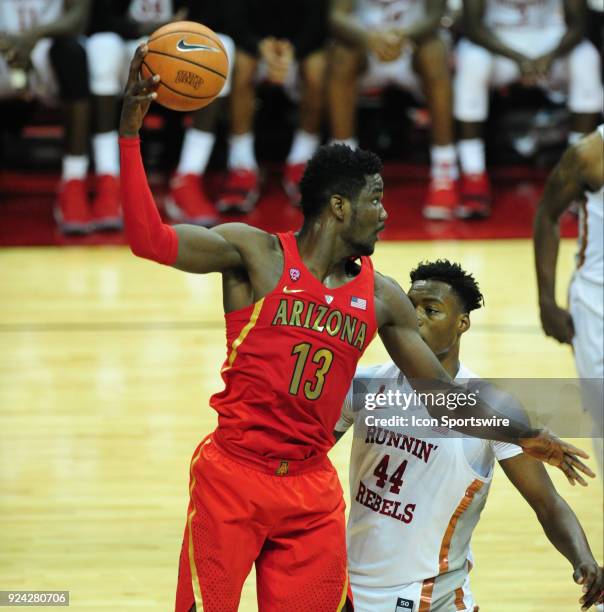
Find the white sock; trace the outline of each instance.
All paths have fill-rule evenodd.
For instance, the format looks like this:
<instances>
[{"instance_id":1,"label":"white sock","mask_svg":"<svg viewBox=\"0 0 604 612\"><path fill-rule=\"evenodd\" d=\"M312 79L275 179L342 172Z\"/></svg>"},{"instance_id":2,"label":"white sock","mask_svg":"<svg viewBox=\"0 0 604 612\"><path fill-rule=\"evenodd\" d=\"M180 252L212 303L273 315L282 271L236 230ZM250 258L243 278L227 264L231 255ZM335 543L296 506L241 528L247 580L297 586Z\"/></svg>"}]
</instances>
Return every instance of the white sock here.
<instances>
[{"instance_id":1,"label":"white sock","mask_svg":"<svg viewBox=\"0 0 604 612\"><path fill-rule=\"evenodd\" d=\"M431 174L433 179L438 180L442 180L446 179L454 181L458 178L457 157L455 147L453 144L443 146L435 145L431 147Z\"/></svg>"},{"instance_id":2,"label":"white sock","mask_svg":"<svg viewBox=\"0 0 604 612\"><path fill-rule=\"evenodd\" d=\"M484 142L481 138L461 140L457 143L457 148L461 169L463 174L482 174L486 171L485 156L485 147Z\"/></svg>"},{"instance_id":3,"label":"white sock","mask_svg":"<svg viewBox=\"0 0 604 612\"><path fill-rule=\"evenodd\" d=\"M100 133L96 134L92 137L92 143L96 172L97 175L106 175L119 176L119 156L118 135L117 131Z\"/></svg>"},{"instance_id":4,"label":"white sock","mask_svg":"<svg viewBox=\"0 0 604 612\"><path fill-rule=\"evenodd\" d=\"M228 165L229 169L242 168L253 170L257 170L257 164L254 151L254 137L252 133L248 133L240 135L232 135L230 138L230 143L228 159Z\"/></svg>"},{"instance_id":5,"label":"white sock","mask_svg":"<svg viewBox=\"0 0 604 612\"><path fill-rule=\"evenodd\" d=\"M203 131L193 128L186 129L179 162L177 169L177 174L194 174L199 175L203 174L207 166L215 141L215 137L213 133Z\"/></svg>"},{"instance_id":6,"label":"white sock","mask_svg":"<svg viewBox=\"0 0 604 612\"><path fill-rule=\"evenodd\" d=\"M296 131L290 151L287 160L287 164L295 164L306 163L314 153L319 145L319 134L312 134L300 129Z\"/></svg>"},{"instance_id":7,"label":"white sock","mask_svg":"<svg viewBox=\"0 0 604 612\"><path fill-rule=\"evenodd\" d=\"M358 139L354 137L349 137L351 138L339 139L331 139L329 143L330 144L343 144L348 146L353 149L357 149L359 145L358 140Z\"/></svg>"},{"instance_id":8,"label":"white sock","mask_svg":"<svg viewBox=\"0 0 604 612\"><path fill-rule=\"evenodd\" d=\"M62 171L62 181L77 180L85 179L87 174L89 161L86 155L79 156L69 155L63 156Z\"/></svg>"},{"instance_id":9,"label":"white sock","mask_svg":"<svg viewBox=\"0 0 604 612\"><path fill-rule=\"evenodd\" d=\"M568 137L568 143L569 145L573 145L586 135L586 134L578 132L572 131L570 131Z\"/></svg>"}]
</instances>

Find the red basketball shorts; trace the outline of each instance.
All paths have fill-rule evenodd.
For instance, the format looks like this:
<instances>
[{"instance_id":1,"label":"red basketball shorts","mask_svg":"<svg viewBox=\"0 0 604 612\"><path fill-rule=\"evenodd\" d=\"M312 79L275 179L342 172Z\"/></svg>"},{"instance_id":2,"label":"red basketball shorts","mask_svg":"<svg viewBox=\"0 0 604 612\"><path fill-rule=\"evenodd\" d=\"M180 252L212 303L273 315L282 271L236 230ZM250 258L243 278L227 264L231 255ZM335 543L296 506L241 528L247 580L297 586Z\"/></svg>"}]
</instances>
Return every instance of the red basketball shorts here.
<instances>
[{"instance_id":1,"label":"red basketball shorts","mask_svg":"<svg viewBox=\"0 0 604 612\"><path fill-rule=\"evenodd\" d=\"M346 564L344 501L341 487L335 470L328 460L315 469L297 474L276 475L232 459L208 437L197 449L191 462L190 481L190 499L180 560L175 612L189 612L194 604L198 612L235 612L238 608L242 587L254 563L256 567L258 608L260 612L338 612L352 609Z\"/></svg>"}]
</instances>

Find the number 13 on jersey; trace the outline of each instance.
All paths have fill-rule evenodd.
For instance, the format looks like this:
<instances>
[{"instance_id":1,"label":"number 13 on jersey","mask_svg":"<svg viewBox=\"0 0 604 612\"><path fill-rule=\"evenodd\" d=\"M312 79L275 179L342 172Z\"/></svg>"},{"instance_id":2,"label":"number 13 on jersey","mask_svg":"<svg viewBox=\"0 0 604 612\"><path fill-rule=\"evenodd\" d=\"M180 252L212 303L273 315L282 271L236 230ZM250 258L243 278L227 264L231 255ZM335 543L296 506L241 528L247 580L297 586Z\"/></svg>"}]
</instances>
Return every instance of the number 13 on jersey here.
<instances>
[{"instance_id":1,"label":"number 13 on jersey","mask_svg":"<svg viewBox=\"0 0 604 612\"><path fill-rule=\"evenodd\" d=\"M333 360L333 354L328 348L319 348L313 352L313 346L309 343L301 343L294 346L291 355L296 358L293 372L290 383L289 393L296 396L301 389L305 398L312 401L318 399L322 392L325 381ZM306 365L310 357L311 364L316 364L316 368L313 375L309 377L306 381L302 383L302 379Z\"/></svg>"}]
</instances>

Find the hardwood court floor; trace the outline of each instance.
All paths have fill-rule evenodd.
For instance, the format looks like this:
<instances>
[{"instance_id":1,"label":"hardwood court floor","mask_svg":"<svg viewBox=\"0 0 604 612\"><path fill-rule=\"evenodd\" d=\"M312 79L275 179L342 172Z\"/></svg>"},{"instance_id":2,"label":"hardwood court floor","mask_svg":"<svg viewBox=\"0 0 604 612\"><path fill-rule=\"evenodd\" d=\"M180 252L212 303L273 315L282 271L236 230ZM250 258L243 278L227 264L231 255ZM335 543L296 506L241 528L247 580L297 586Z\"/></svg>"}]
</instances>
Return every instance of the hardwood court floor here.
<instances>
[{"instance_id":1,"label":"hardwood court floor","mask_svg":"<svg viewBox=\"0 0 604 612\"><path fill-rule=\"evenodd\" d=\"M74 610L168 610L172 607L180 545L186 512L189 458L200 439L215 426L215 414L206 404L210 394L221 387L218 370L225 354L219 276L192 276L134 258L123 247L7 249L0 254L0 589L69 589ZM443 256L458 260L478 277L486 297L487 308L472 315L474 328L464 338L462 356L467 365L487 377L575 376L570 352L542 336L538 323L530 242L524 241L380 243L375 258L378 268L407 286L408 270L421 259ZM473 590L483 612L563 612L578 610L579 588L572 582L570 565L549 545L530 509L499 472L474 540L476 566L472 574ZM601 484L593 481L589 489L572 488L553 471L555 483L579 516L598 559L602 563L603 519ZM563 297L572 262L573 244L566 242L561 250L560 293ZM349 441L346 437L332 454L346 490ZM256 610L253 580L250 576L243 592L241 611ZM376 363L386 357L378 340L368 350L363 363Z\"/></svg>"}]
</instances>

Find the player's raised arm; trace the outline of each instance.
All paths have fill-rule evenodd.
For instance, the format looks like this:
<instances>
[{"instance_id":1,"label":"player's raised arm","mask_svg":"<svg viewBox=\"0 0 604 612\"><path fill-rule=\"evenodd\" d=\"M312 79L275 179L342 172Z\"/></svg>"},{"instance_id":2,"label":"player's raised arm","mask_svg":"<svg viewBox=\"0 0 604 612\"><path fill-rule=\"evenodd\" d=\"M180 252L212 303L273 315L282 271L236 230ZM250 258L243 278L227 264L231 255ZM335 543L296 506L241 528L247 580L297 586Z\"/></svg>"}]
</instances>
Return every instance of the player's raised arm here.
<instances>
[{"instance_id":1,"label":"player's raised arm","mask_svg":"<svg viewBox=\"0 0 604 612\"><path fill-rule=\"evenodd\" d=\"M141 257L176 267L184 271L200 273L219 272L242 266L242 257L234 242L254 239L261 232L240 224L234 224L231 231L219 228L212 230L196 226L184 225L172 227L162 222L148 184L140 152L139 131L151 103L156 97L156 90L160 80L159 74L147 79L141 79L139 73L146 51L146 46L139 46L131 63L124 99L120 123L120 152L122 197L126 237L133 253Z\"/></svg>"},{"instance_id":2,"label":"player's raised arm","mask_svg":"<svg viewBox=\"0 0 604 612\"><path fill-rule=\"evenodd\" d=\"M523 454L519 454L508 459L501 460L500 464L509 479L533 509L548 538L558 551L566 557L573 567L573 579L584 588L580 603L584 610L604 600L604 575L593 556L583 530L575 514L566 502L558 493L542 464Z\"/></svg>"},{"instance_id":3,"label":"player's raised arm","mask_svg":"<svg viewBox=\"0 0 604 612\"><path fill-rule=\"evenodd\" d=\"M381 339L394 362L417 391L433 393L427 397L436 397L437 393L455 394L463 391L453 381L419 334L416 315L410 301L402 289L394 280L376 274L375 280L376 314ZM525 452L538 459L561 468L568 476L571 472L565 468L572 463L583 465L576 457L588 458L587 454L543 430L535 430L511 419L509 415L501 413L476 397L476 404L458 402L454 412L442 405L427 403L426 407L432 417L453 416L457 419L490 419L497 418L499 423L506 418L510 424L489 426L465 425L453 427L458 431L476 437L514 443L522 447Z\"/></svg>"}]
</instances>

